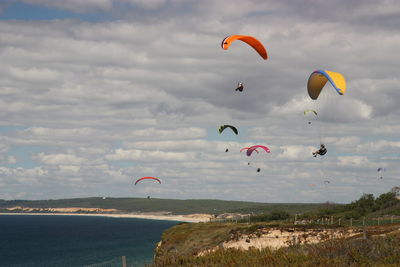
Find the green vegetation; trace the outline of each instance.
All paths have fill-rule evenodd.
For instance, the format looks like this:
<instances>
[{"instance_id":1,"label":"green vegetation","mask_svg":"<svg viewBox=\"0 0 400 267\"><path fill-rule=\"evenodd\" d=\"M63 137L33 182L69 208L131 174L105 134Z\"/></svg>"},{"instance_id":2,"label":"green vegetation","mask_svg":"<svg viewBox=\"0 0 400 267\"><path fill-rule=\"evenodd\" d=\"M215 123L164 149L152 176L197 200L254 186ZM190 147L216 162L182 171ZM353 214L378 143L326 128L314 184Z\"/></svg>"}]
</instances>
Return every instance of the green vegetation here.
<instances>
[{"instance_id":1,"label":"green vegetation","mask_svg":"<svg viewBox=\"0 0 400 267\"><path fill-rule=\"evenodd\" d=\"M400 201L394 193L389 192L381 195L376 198L371 194L365 194L358 199L349 204L341 204L327 203L319 205L319 209L316 209L302 213L300 209L296 212L289 213L284 210L275 210L268 213L261 213L252 215L250 218L244 218L239 221L242 222L267 222L278 221L293 222L296 220L305 220L309 223L322 223L322 221L317 222L318 219L326 218L325 223L331 223L331 218L334 224L349 225L371 225L378 224L377 218L381 216L379 223L394 223L394 216L398 222L397 216L400 216Z\"/></svg>"},{"instance_id":2,"label":"green vegetation","mask_svg":"<svg viewBox=\"0 0 400 267\"><path fill-rule=\"evenodd\" d=\"M108 198L104 199L99 197L91 198L62 199L54 200L37 200L33 201L25 200L14 200L10 201L0 200L0 210L9 207L20 206L34 208L59 208L72 207L93 208L116 209L123 212L157 212L161 211L170 212L173 214L182 214L205 213L211 214L234 213L250 213L257 214L275 211L284 211L289 213L302 212L307 212L319 209L325 204L293 204L287 203L283 204L279 203L264 203L237 201L207 200L208 199L190 200L183 200L147 198Z\"/></svg>"},{"instance_id":3,"label":"green vegetation","mask_svg":"<svg viewBox=\"0 0 400 267\"><path fill-rule=\"evenodd\" d=\"M165 231L162 236L162 240L163 244L157 252L156 257L161 257L172 254L187 255L191 255L200 251L212 248L227 240L231 231L243 227L241 224L237 225L232 223L198 223L194 224L188 223L182 223Z\"/></svg>"},{"instance_id":4,"label":"green vegetation","mask_svg":"<svg viewBox=\"0 0 400 267\"><path fill-rule=\"evenodd\" d=\"M323 208L317 214L309 213L305 215L309 217L316 216L330 216L332 215L344 217L346 219L355 218L353 219L358 219L362 217L374 217L385 214L386 215L400 215L400 200L396 198L396 194L391 192L383 194L376 198L371 194L365 194L359 199L349 204L337 206Z\"/></svg>"},{"instance_id":5,"label":"green vegetation","mask_svg":"<svg viewBox=\"0 0 400 267\"><path fill-rule=\"evenodd\" d=\"M284 211L272 211L271 213L267 214L261 214L252 216L249 218L249 222L261 222L276 221L280 221L289 219L291 216L288 212ZM245 220L246 219L242 220L245 221Z\"/></svg>"},{"instance_id":6,"label":"green vegetation","mask_svg":"<svg viewBox=\"0 0 400 267\"><path fill-rule=\"evenodd\" d=\"M297 245L276 250L272 250L267 248L261 250L255 249L251 249L246 251L234 249L219 249L214 252L201 256L175 254L171 254L167 257L158 257L152 267L177 266L264 266L322 266L326 267L347 266L398 266L400 259L400 236L398 233L380 237L374 237L365 240L361 239L348 239L332 240L317 244L311 245Z\"/></svg>"}]
</instances>

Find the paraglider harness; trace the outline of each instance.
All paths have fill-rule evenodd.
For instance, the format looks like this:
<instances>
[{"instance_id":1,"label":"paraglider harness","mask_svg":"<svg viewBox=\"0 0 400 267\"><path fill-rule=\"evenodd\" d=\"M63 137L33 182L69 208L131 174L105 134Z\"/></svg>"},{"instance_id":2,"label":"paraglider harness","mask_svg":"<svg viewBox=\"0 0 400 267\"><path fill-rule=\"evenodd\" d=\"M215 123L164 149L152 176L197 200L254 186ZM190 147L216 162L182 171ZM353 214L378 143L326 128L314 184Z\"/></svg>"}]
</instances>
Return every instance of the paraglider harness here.
<instances>
[{"instance_id":1,"label":"paraglider harness","mask_svg":"<svg viewBox=\"0 0 400 267\"><path fill-rule=\"evenodd\" d=\"M239 81L237 88L236 87L235 91L239 91L242 92L244 88L243 84L240 82Z\"/></svg>"},{"instance_id":2,"label":"paraglider harness","mask_svg":"<svg viewBox=\"0 0 400 267\"><path fill-rule=\"evenodd\" d=\"M322 147L318 150L312 153L314 156L315 157L317 157L317 155L321 155L322 156L326 154L327 153L327 149L326 149L324 144L319 145Z\"/></svg>"}]
</instances>

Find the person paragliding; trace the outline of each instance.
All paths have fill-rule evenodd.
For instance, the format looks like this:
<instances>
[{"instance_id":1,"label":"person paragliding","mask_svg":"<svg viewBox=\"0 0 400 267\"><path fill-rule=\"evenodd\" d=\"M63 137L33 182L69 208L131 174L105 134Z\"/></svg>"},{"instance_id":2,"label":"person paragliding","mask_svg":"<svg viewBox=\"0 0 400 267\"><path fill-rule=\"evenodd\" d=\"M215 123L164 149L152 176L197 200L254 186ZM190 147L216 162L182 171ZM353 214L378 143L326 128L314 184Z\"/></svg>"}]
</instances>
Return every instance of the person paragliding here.
<instances>
[{"instance_id":1,"label":"person paragliding","mask_svg":"<svg viewBox=\"0 0 400 267\"><path fill-rule=\"evenodd\" d=\"M241 149L241 151L245 149L247 149L246 154L246 155L250 157L253 152L256 151L258 154L257 148L259 148L263 149L266 153L270 153L270 151L268 147L261 145L257 145L253 146L244 148ZM260 172L261 168L257 168L257 172ZM247 164L250 165L250 162Z\"/></svg>"},{"instance_id":2,"label":"person paragliding","mask_svg":"<svg viewBox=\"0 0 400 267\"><path fill-rule=\"evenodd\" d=\"M238 131L237 128L231 125L222 125L218 128L220 129L218 130L220 134L227 128L229 128L237 135L238 135ZM229 150L230 149L226 148L225 152L229 152Z\"/></svg>"},{"instance_id":3,"label":"person paragliding","mask_svg":"<svg viewBox=\"0 0 400 267\"><path fill-rule=\"evenodd\" d=\"M318 118L318 114L315 110L309 109L310 110L306 110L302 113L304 113L304 115L309 117L308 113L310 113L314 114L316 119ZM311 124L311 121L308 121L308 124Z\"/></svg>"},{"instance_id":4,"label":"person paragliding","mask_svg":"<svg viewBox=\"0 0 400 267\"><path fill-rule=\"evenodd\" d=\"M379 167L377 170L378 174L380 173L380 175L379 179L383 179L383 172L386 172L386 168Z\"/></svg>"},{"instance_id":5,"label":"person paragliding","mask_svg":"<svg viewBox=\"0 0 400 267\"><path fill-rule=\"evenodd\" d=\"M327 149L326 149L324 144L321 144L320 147L320 149L314 152L312 152L313 156L316 157L318 156L316 155L320 155L322 156L326 154L327 153Z\"/></svg>"},{"instance_id":6,"label":"person paragliding","mask_svg":"<svg viewBox=\"0 0 400 267\"><path fill-rule=\"evenodd\" d=\"M242 92L244 88L244 87L243 83L239 82L238 81L237 89L236 87L235 91L239 91Z\"/></svg>"}]
</instances>

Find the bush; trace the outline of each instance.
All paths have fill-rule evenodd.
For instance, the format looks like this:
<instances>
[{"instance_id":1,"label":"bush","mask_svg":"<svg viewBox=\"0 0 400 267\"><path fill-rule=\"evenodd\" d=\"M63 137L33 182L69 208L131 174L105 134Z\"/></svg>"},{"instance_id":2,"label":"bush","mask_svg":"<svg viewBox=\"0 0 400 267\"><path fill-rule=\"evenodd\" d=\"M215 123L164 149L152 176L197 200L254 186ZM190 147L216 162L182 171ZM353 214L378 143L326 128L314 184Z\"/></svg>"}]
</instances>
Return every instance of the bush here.
<instances>
[{"instance_id":1,"label":"bush","mask_svg":"<svg viewBox=\"0 0 400 267\"><path fill-rule=\"evenodd\" d=\"M251 216L250 220L253 222L259 222L272 221L285 220L289 218L290 218L290 214L285 211L274 211L269 214L263 214Z\"/></svg>"}]
</instances>

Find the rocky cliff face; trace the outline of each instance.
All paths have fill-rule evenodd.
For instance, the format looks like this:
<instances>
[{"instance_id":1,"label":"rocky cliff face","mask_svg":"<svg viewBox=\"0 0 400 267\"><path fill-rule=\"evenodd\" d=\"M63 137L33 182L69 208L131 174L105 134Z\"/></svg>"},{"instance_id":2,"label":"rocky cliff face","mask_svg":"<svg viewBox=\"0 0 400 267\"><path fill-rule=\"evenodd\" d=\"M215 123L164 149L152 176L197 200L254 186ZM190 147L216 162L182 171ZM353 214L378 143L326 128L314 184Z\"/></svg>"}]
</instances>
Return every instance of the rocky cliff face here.
<instances>
[{"instance_id":1,"label":"rocky cliff face","mask_svg":"<svg viewBox=\"0 0 400 267\"><path fill-rule=\"evenodd\" d=\"M253 233L247 234L241 234L222 244L222 248L227 248L248 249L252 247L259 249L268 247L274 249L299 244L310 244L317 243L331 239L344 238L352 237L360 233L361 230L336 228L337 229L321 229L281 228L263 228Z\"/></svg>"}]
</instances>

